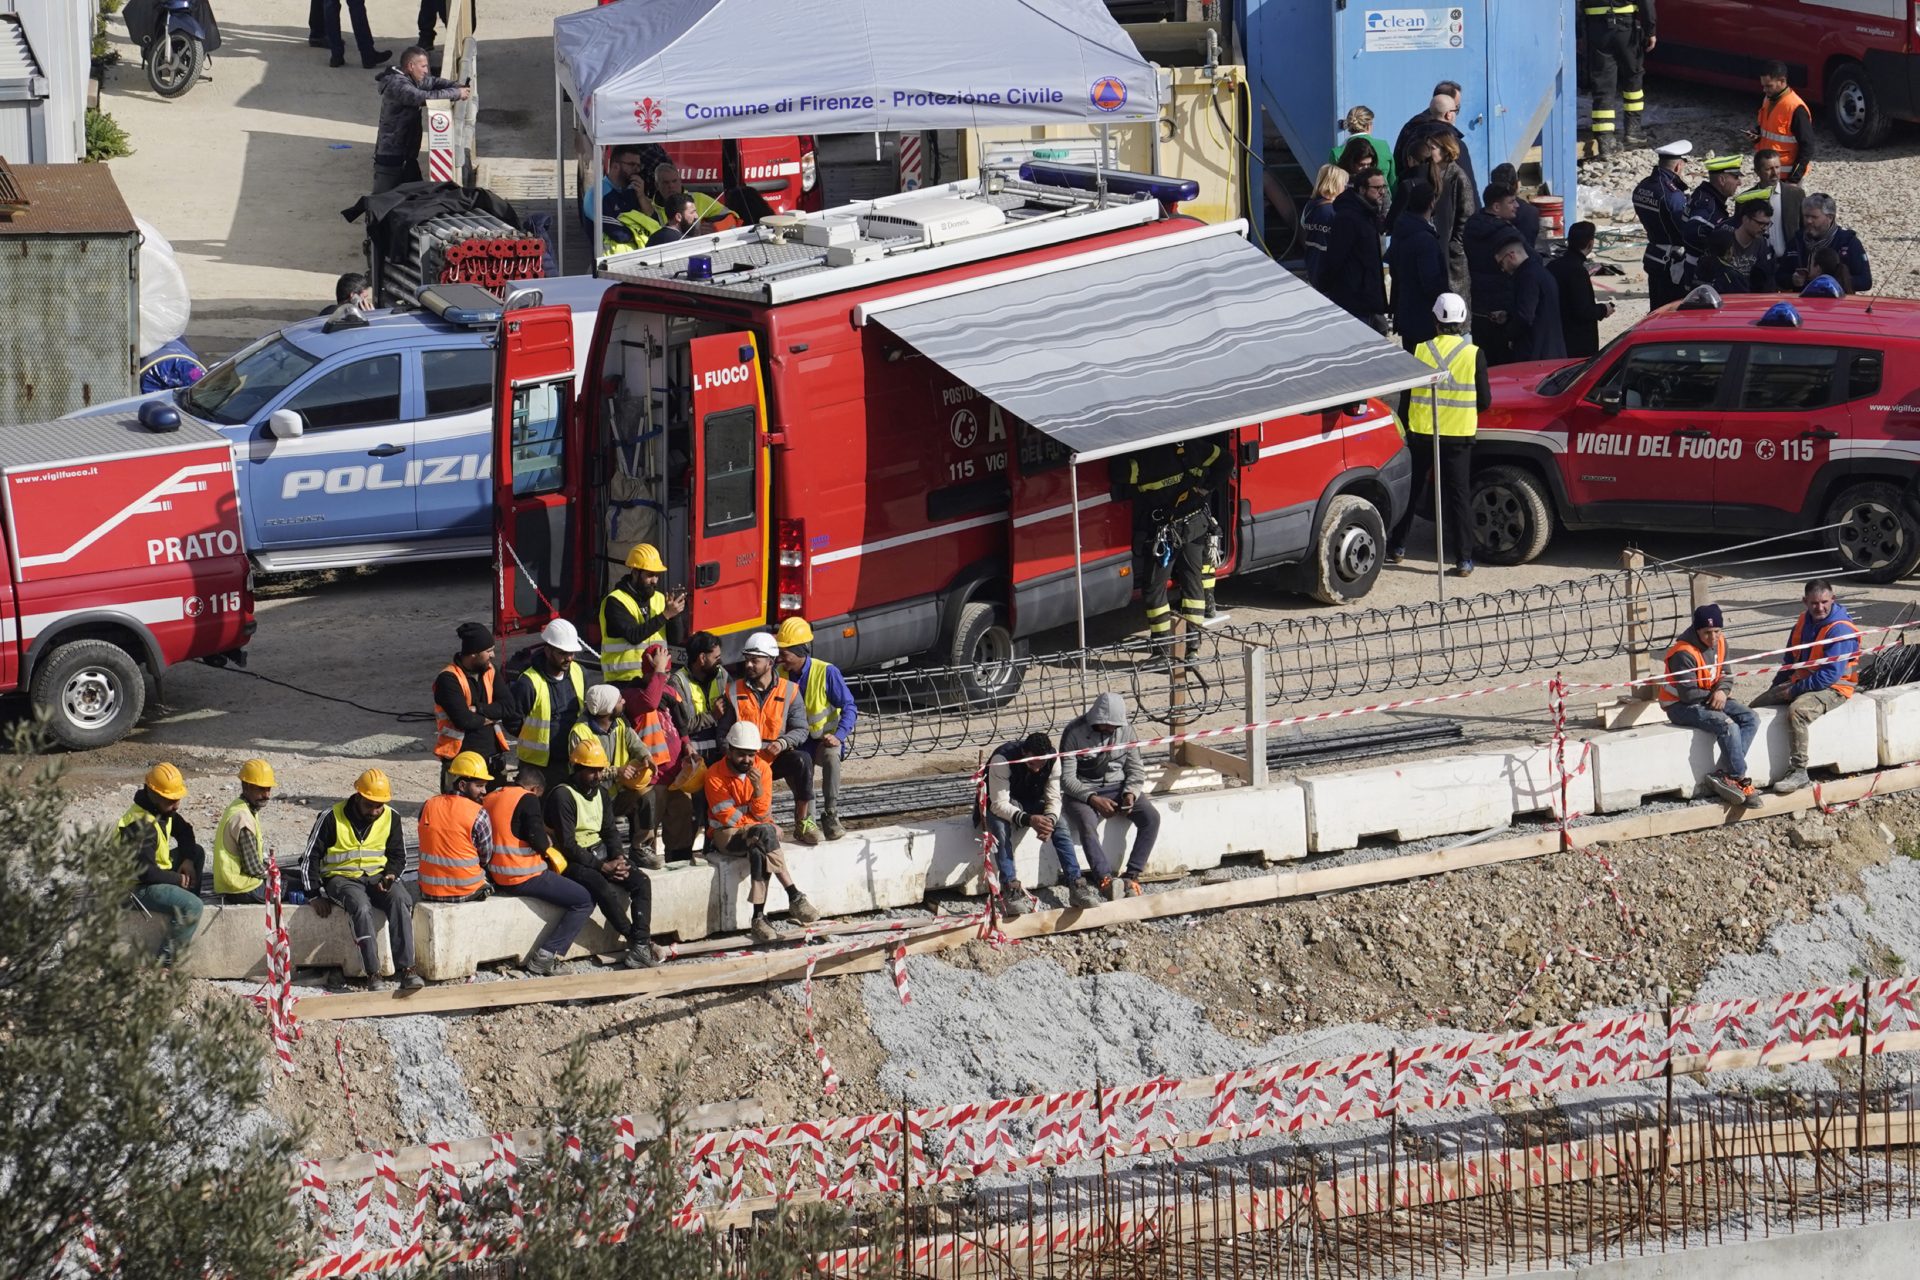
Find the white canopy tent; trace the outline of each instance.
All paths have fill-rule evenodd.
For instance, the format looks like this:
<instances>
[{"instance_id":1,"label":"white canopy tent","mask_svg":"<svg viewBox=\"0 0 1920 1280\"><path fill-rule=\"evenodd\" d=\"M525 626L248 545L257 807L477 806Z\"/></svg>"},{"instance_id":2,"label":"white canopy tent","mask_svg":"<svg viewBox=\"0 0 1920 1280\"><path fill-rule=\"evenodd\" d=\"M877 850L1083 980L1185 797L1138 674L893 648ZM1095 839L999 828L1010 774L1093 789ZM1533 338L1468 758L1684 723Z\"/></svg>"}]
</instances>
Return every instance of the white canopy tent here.
<instances>
[{"instance_id":1,"label":"white canopy tent","mask_svg":"<svg viewBox=\"0 0 1920 1280\"><path fill-rule=\"evenodd\" d=\"M622 0L555 20L557 199L564 201L567 103L571 99L574 122L592 143L588 191L599 190L603 148L617 144L767 136L961 129L998 125L1140 123L1158 117L1157 74L1099 0L670 0ZM564 214L556 216L556 232L564 238Z\"/></svg>"}]
</instances>

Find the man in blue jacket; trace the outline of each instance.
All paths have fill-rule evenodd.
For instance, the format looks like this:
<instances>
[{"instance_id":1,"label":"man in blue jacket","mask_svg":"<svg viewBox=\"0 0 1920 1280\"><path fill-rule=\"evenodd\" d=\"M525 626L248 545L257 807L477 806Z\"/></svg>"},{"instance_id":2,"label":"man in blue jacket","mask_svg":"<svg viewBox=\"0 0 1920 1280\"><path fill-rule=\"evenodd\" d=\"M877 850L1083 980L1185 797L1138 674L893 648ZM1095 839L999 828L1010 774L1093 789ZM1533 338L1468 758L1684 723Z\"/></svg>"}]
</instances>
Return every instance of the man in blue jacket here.
<instances>
[{"instance_id":1,"label":"man in blue jacket","mask_svg":"<svg viewBox=\"0 0 1920 1280\"><path fill-rule=\"evenodd\" d=\"M1831 249L1846 269L1847 277L1843 282L1848 293L1868 292L1872 287L1872 273L1864 246L1855 231L1837 225L1837 205L1832 195L1813 192L1802 201L1802 226L1790 234L1781 264L1782 273L1789 274L1793 289L1801 288L1822 270L1814 261L1823 249Z\"/></svg>"},{"instance_id":2,"label":"man in blue jacket","mask_svg":"<svg viewBox=\"0 0 1920 1280\"><path fill-rule=\"evenodd\" d=\"M814 634L805 617L791 616L783 621L776 635L781 666L800 691L808 723L807 748L820 772L821 815L817 824L807 815L808 801L795 796L796 838L805 844L817 844L822 834L828 840L842 839L846 832L837 814L841 765L849 750L857 716L856 703L839 668L812 655Z\"/></svg>"},{"instance_id":3,"label":"man in blue jacket","mask_svg":"<svg viewBox=\"0 0 1920 1280\"><path fill-rule=\"evenodd\" d=\"M1404 348L1410 352L1436 335L1433 305L1449 286L1446 256L1431 217L1435 196L1433 185L1417 179L1406 188L1402 210L1394 224L1386 259L1391 278L1391 295L1394 326Z\"/></svg>"},{"instance_id":4,"label":"man in blue jacket","mask_svg":"<svg viewBox=\"0 0 1920 1280\"><path fill-rule=\"evenodd\" d=\"M1388 199L1384 174L1369 169L1333 202L1335 213L1317 283L1318 289L1331 301L1384 335L1387 331L1387 301L1381 238Z\"/></svg>"},{"instance_id":5,"label":"man in blue jacket","mask_svg":"<svg viewBox=\"0 0 1920 1280\"><path fill-rule=\"evenodd\" d=\"M1769 689L1751 703L1752 707L1787 706L1791 741L1790 772L1772 788L1778 794L1790 794L1811 784L1807 769L1809 728L1817 718L1845 704L1855 693L1861 634L1844 605L1835 600L1831 581L1815 578L1804 585L1803 612L1791 631L1784 662Z\"/></svg>"}]
</instances>

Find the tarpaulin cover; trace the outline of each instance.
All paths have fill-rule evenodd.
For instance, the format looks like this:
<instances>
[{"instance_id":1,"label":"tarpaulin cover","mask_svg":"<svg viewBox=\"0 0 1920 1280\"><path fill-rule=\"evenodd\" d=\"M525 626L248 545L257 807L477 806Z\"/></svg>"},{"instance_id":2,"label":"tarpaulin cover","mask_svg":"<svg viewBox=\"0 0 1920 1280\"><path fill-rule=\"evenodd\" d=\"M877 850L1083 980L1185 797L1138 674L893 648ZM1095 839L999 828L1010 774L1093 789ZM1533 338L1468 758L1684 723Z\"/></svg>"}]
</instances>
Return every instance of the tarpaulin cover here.
<instances>
[{"instance_id":1,"label":"tarpaulin cover","mask_svg":"<svg viewBox=\"0 0 1920 1280\"><path fill-rule=\"evenodd\" d=\"M630 142L963 128L1010 124L1121 123L1153 119L1157 113L1157 75L1100 0L625 0L555 19L555 70L595 144Z\"/></svg>"},{"instance_id":2,"label":"tarpaulin cover","mask_svg":"<svg viewBox=\"0 0 1920 1280\"><path fill-rule=\"evenodd\" d=\"M943 368L1082 458L1091 460L1289 414L1343 405L1429 382L1432 370L1332 303L1235 234L1213 234L969 291L874 311L872 318Z\"/></svg>"}]
</instances>

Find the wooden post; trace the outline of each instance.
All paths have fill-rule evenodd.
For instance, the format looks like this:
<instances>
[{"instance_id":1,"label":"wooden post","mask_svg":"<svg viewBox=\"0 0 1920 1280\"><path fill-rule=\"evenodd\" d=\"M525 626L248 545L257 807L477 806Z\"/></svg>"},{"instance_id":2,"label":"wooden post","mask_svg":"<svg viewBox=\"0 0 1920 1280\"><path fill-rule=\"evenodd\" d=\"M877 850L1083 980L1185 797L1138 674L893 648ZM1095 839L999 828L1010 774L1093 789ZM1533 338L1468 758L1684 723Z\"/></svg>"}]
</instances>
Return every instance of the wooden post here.
<instances>
[{"instance_id":1,"label":"wooden post","mask_svg":"<svg viewBox=\"0 0 1920 1280\"><path fill-rule=\"evenodd\" d=\"M1270 781L1267 750L1268 732L1263 722L1268 718L1267 685L1267 649L1259 646L1249 646L1243 654L1246 686L1245 708L1246 722L1254 726L1245 734L1248 767L1247 780L1253 787L1265 786Z\"/></svg>"},{"instance_id":2,"label":"wooden post","mask_svg":"<svg viewBox=\"0 0 1920 1280\"><path fill-rule=\"evenodd\" d=\"M1639 681L1650 675L1650 640L1647 630L1651 612L1646 602L1644 583L1641 575L1645 566L1644 554L1635 545L1630 545L1622 552L1621 565L1627 576L1626 626L1630 681ZM1637 699L1652 698L1656 694L1652 686L1636 685L1632 696Z\"/></svg>"}]
</instances>

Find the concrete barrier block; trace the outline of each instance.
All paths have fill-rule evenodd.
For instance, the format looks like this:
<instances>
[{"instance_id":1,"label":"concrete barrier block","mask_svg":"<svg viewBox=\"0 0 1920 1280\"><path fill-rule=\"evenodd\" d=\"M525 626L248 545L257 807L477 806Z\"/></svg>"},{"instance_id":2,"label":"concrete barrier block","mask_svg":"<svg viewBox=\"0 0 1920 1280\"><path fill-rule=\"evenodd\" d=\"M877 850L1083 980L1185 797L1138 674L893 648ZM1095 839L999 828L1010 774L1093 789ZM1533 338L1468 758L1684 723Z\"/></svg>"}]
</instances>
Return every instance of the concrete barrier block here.
<instances>
[{"instance_id":1,"label":"concrete barrier block","mask_svg":"<svg viewBox=\"0 0 1920 1280\"><path fill-rule=\"evenodd\" d=\"M1822 716L1809 727L1808 766L1816 769L1826 766L1844 774L1871 771L1880 764L1880 732L1878 704L1857 695L1840 707Z\"/></svg>"},{"instance_id":2,"label":"concrete barrier block","mask_svg":"<svg viewBox=\"0 0 1920 1280\"><path fill-rule=\"evenodd\" d=\"M1475 832L1506 824L1513 817L1514 791L1506 755L1477 754L1303 778L1310 846L1316 853L1353 848L1365 837L1378 835L1406 841L1439 835Z\"/></svg>"},{"instance_id":3,"label":"concrete barrier block","mask_svg":"<svg viewBox=\"0 0 1920 1280\"><path fill-rule=\"evenodd\" d=\"M464 979L486 964L520 962L536 948L565 913L560 907L532 899L497 894L484 901L416 906L415 913L416 964L421 976L434 983ZM621 950L626 944L596 910L567 956L573 958Z\"/></svg>"},{"instance_id":4,"label":"concrete barrier block","mask_svg":"<svg viewBox=\"0 0 1920 1280\"><path fill-rule=\"evenodd\" d=\"M1711 734L1662 723L1595 737L1590 755L1597 812L1614 812L1635 808L1651 797L1690 799L1704 791L1704 777L1714 769L1718 745ZM1757 733L1755 747L1764 750L1763 735ZM1750 770L1766 767L1750 757Z\"/></svg>"},{"instance_id":5,"label":"concrete barrier block","mask_svg":"<svg viewBox=\"0 0 1920 1280\"><path fill-rule=\"evenodd\" d=\"M1516 745L1503 752L1503 770L1509 785L1514 815L1546 814L1554 819L1563 816L1563 796L1553 746ZM1595 812L1594 776L1585 740L1569 739L1564 747L1564 768L1568 775L1565 786L1564 809L1576 815Z\"/></svg>"},{"instance_id":6,"label":"concrete barrier block","mask_svg":"<svg viewBox=\"0 0 1920 1280\"><path fill-rule=\"evenodd\" d=\"M934 857L932 836L922 828L891 826L853 832L846 838L811 847L786 842L782 851L795 884L826 917L840 917L921 904L927 895ZM750 883L745 859L720 855L716 860L722 879L718 894L721 904L715 930L744 929L751 920ZM787 910L787 894L776 880L769 886L768 912L777 913Z\"/></svg>"},{"instance_id":7,"label":"concrete barrier block","mask_svg":"<svg viewBox=\"0 0 1920 1280\"><path fill-rule=\"evenodd\" d=\"M1879 764L1889 767L1920 761L1920 686L1910 685L1870 692L1864 696L1876 707L1879 735Z\"/></svg>"}]
</instances>

